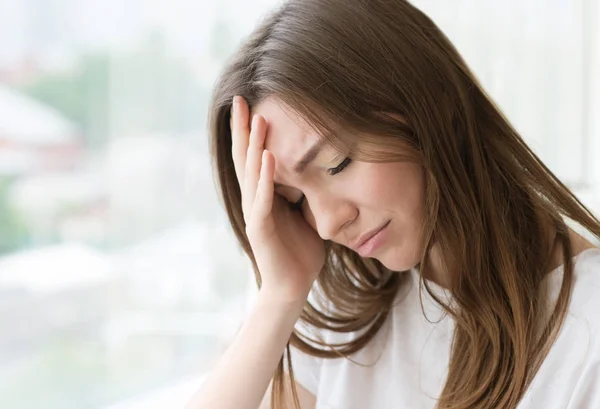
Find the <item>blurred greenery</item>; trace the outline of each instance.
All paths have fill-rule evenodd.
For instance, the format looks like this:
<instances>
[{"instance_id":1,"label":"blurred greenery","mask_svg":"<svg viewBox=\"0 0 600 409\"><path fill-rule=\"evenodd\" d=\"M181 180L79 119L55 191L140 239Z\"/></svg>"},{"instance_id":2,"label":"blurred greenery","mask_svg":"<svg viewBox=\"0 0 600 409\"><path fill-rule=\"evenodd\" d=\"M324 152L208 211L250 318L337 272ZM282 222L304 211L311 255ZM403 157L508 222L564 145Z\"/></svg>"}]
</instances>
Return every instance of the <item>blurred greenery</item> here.
<instances>
[{"instance_id":1,"label":"blurred greenery","mask_svg":"<svg viewBox=\"0 0 600 409\"><path fill-rule=\"evenodd\" d=\"M153 31L137 47L126 51L108 51L82 55L76 67L69 71L47 73L19 87L22 92L55 108L67 118L80 126L88 147L103 147L111 135L140 132L162 132L170 134L196 130L204 127L209 90L201 86L190 66L179 57L172 53L162 34Z\"/></svg>"},{"instance_id":2,"label":"blurred greenery","mask_svg":"<svg viewBox=\"0 0 600 409\"><path fill-rule=\"evenodd\" d=\"M203 67L194 67L175 53L162 34L153 31L133 48L101 51L81 55L76 65L67 71L46 72L19 86L20 91L52 107L79 126L87 148L102 150L112 136L158 133L171 137L187 133L197 134L204 129L210 89L206 88ZM208 368L207 364L217 351L219 338L192 334L173 335L161 334L137 334L111 350L95 329L89 334L89 328L75 334L78 329L53 328L52 332L36 335L42 346L27 348L26 356L13 356L14 360L5 365L0 387L0 408L37 409L72 409L95 408L142 393L164 383ZM16 179L0 177L0 255L30 246L34 237L41 236L32 226L31 233L19 210L9 204L9 188ZM247 280L239 272L239 265L233 258L220 257L216 267L224 273L217 274L214 283L220 295L227 296L243 292ZM222 61L230 54L235 44L225 22L217 21L213 27L214 33L208 60ZM56 216L58 220L77 210L76 206L64 205ZM220 208L208 193L203 198L207 208ZM182 311L197 311L197 303L179 306ZM223 253L218 240L213 240L214 251ZM215 210L206 210L214 224ZM170 202L166 202L164 211L169 211ZM177 184L172 183L174 190L180 189Z\"/></svg>"},{"instance_id":3,"label":"blurred greenery","mask_svg":"<svg viewBox=\"0 0 600 409\"><path fill-rule=\"evenodd\" d=\"M72 71L47 73L26 84L22 85L21 89L24 93L53 107L82 128L83 133L91 145L100 142L93 139L99 139L108 131L108 80L110 65L110 56L106 54L97 54L95 55L83 55L77 68Z\"/></svg>"},{"instance_id":4,"label":"blurred greenery","mask_svg":"<svg viewBox=\"0 0 600 409\"><path fill-rule=\"evenodd\" d=\"M24 220L17 209L10 204L8 194L12 178L0 176L0 255L6 254L14 251L26 246L29 241L29 233Z\"/></svg>"}]
</instances>

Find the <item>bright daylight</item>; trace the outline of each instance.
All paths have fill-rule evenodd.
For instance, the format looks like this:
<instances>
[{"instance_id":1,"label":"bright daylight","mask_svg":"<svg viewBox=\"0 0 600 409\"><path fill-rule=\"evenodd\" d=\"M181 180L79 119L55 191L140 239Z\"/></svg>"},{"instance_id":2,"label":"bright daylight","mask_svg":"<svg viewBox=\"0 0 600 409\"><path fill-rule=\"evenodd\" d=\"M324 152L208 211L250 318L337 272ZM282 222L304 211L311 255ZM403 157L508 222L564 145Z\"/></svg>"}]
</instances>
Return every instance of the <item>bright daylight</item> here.
<instances>
[{"instance_id":1,"label":"bright daylight","mask_svg":"<svg viewBox=\"0 0 600 409\"><path fill-rule=\"evenodd\" d=\"M238 334L258 295L251 262L237 240L218 191L219 183L211 163L208 117L213 90L226 64L268 12L283 2L278 0L0 0L0 334L0 409L183 409L212 373ZM596 216L600 213L600 5L594 0L414 0L410 3L429 16L454 44L484 88L533 151ZM356 236L375 226L385 214L340 205L338 217L361 213L348 235ZM317 393L299 378L317 404L311 408L357 409L335 405L334 387L321 377ZM304 193L322 235L326 222L317 206L316 188ZM394 262L385 247L358 248L389 267ZM355 160L336 180L350 180L363 169ZM230 392L254 396L249 382ZM287 201L299 199L300 188L285 191ZM583 230L581 234L597 246L598 238ZM265 121L275 121L273 112L264 108ZM339 191L328 186L329 199ZM216 374L210 386L221 385Z\"/></svg>"}]
</instances>

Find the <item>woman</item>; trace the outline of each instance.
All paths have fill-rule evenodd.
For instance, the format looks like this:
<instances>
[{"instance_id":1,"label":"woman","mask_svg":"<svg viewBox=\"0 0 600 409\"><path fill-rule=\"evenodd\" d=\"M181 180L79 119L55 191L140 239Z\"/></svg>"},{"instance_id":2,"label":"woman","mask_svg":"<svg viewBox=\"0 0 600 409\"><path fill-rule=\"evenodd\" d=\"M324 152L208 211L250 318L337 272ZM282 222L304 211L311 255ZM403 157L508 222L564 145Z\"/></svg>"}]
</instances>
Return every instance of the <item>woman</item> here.
<instances>
[{"instance_id":1,"label":"woman","mask_svg":"<svg viewBox=\"0 0 600 409\"><path fill-rule=\"evenodd\" d=\"M567 219L599 238L600 223L535 155L486 94L452 44L428 17L403 0L298 0L285 3L259 26L225 69L214 91L210 121L213 155L226 210L238 240L253 262L260 293L243 327L189 408L316 408L594 408L600 407L600 296L600 251L564 224Z\"/></svg>"}]
</instances>

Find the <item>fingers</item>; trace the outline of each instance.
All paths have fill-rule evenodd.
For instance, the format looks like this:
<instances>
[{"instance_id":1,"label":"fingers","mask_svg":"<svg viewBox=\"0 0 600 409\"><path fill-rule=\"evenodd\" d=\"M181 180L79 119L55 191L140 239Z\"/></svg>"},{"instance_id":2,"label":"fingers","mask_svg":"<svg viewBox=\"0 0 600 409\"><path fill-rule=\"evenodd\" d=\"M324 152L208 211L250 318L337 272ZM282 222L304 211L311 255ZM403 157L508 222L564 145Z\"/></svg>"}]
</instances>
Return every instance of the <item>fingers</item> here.
<instances>
[{"instance_id":1,"label":"fingers","mask_svg":"<svg viewBox=\"0 0 600 409\"><path fill-rule=\"evenodd\" d=\"M258 220L263 220L271 213L274 193L274 176L275 160L272 154L265 149L262 154L262 164L260 172L260 177L254 207L255 216L256 216Z\"/></svg>"},{"instance_id":2,"label":"fingers","mask_svg":"<svg viewBox=\"0 0 600 409\"><path fill-rule=\"evenodd\" d=\"M262 157L264 149L264 144L266 128L266 121L259 115L255 115L253 118L250 133L248 149L246 155L246 160L244 186L244 198L246 209L250 211L252 209L256 196L262 162Z\"/></svg>"},{"instance_id":3,"label":"fingers","mask_svg":"<svg viewBox=\"0 0 600 409\"><path fill-rule=\"evenodd\" d=\"M264 144L267 124L263 117L255 114L252 119L252 123L249 127L249 106L241 96L235 96L232 103L232 110L230 120L230 124L232 135L232 156L236 174L242 195L242 209L247 223L250 216L253 212L261 218L266 217L271 210L273 197L274 157L269 153L265 154Z\"/></svg>"},{"instance_id":4,"label":"fingers","mask_svg":"<svg viewBox=\"0 0 600 409\"><path fill-rule=\"evenodd\" d=\"M240 187L244 187L244 172L246 161L246 153L248 149L249 138L249 131L248 127L249 119L249 109L247 104L243 98L239 96L235 96L233 100L230 121L230 126L232 133L232 156L236 173Z\"/></svg>"}]
</instances>

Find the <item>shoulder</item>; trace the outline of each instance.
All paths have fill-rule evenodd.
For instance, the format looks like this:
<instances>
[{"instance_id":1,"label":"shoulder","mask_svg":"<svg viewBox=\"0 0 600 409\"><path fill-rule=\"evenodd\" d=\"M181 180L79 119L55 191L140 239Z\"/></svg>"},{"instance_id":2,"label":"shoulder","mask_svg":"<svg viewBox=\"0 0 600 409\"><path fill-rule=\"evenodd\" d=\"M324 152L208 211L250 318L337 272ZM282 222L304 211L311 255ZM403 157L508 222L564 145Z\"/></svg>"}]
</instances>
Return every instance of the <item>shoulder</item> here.
<instances>
[{"instance_id":1,"label":"shoulder","mask_svg":"<svg viewBox=\"0 0 600 409\"><path fill-rule=\"evenodd\" d=\"M576 338L586 333L584 338L600 346L599 334L600 326L600 249L592 248L583 251L573 258L573 282L567 314L561 330L562 337L573 338L576 327L582 332ZM547 292L549 306L555 305L562 286L564 266L560 266L551 272L543 282L541 292Z\"/></svg>"},{"instance_id":2,"label":"shoulder","mask_svg":"<svg viewBox=\"0 0 600 409\"><path fill-rule=\"evenodd\" d=\"M571 303L570 312L578 315L593 312L593 316L600 324L600 249L596 248L591 248L585 250L575 257L574 264L574 274L573 289L571 297Z\"/></svg>"},{"instance_id":3,"label":"shoulder","mask_svg":"<svg viewBox=\"0 0 600 409\"><path fill-rule=\"evenodd\" d=\"M573 285L567 319L579 322L589 331L590 340L600 348L600 249L592 248L583 251L574 258ZM562 273L560 280L556 280L558 285L554 286L556 295L557 295L562 279Z\"/></svg>"}]
</instances>

